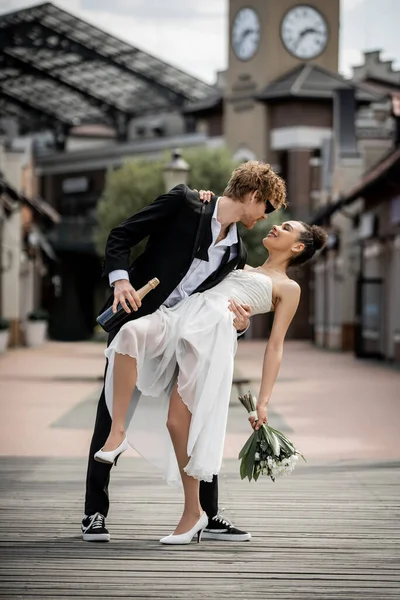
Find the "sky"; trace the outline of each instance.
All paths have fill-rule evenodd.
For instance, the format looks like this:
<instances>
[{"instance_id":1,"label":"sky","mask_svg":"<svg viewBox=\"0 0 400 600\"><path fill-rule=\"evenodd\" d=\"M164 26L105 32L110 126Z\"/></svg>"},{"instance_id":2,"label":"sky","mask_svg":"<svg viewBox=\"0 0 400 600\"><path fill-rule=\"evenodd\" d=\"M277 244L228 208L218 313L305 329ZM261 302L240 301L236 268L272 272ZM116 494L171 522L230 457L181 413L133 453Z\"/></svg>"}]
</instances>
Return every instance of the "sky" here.
<instances>
[{"instance_id":1,"label":"sky","mask_svg":"<svg viewBox=\"0 0 400 600\"><path fill-rule=\"evenodd\" d=\"M211 84L215 82L217 71L225 69L227 65L228 32L227 23L228 0L52 0L60 7L122 39ZM362 64L362 51L382 49L382 59L394 61L393 66L400 70L400 0L341 0L340 73L350 77L352 65ZM21 0L0 0L0 14L42 3L37 1Z\"/></svg>"}]
</instances>

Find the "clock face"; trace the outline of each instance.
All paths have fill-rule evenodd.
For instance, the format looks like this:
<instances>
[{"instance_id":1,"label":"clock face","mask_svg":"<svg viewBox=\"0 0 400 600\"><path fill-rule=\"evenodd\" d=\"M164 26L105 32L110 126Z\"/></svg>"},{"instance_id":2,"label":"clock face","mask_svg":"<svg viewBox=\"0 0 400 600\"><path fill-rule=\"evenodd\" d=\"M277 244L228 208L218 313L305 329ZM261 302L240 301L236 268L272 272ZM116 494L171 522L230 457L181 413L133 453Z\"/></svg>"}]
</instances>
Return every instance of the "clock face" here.
<instances>
[{"instance_id":1,"label":"clock face","mask_svg":"<svg viewBox=\"0 0 400 600\"><path fill-rule=\"evenodd\" d=\"M281 24L281 38L287 50L293 55L300 59L307 60L315 58L325 49L328 39L328 27L326 21L320 12L313 7L308 5L297 5L286 13Z\"/></svg>"},{"instance_id":2,"label":"clock face","mask_svg":"<svg viewBox=\"0 0 400 600\"><path fill-rule=\"evenodd\" d=\"M260 21L256 12L251 8L243 8L239 10L234 19L232 27L232 46L237 57L241 60L245 61L251 59L254 55L258 48L260 37Z\"/></svg>"}]
</instances>

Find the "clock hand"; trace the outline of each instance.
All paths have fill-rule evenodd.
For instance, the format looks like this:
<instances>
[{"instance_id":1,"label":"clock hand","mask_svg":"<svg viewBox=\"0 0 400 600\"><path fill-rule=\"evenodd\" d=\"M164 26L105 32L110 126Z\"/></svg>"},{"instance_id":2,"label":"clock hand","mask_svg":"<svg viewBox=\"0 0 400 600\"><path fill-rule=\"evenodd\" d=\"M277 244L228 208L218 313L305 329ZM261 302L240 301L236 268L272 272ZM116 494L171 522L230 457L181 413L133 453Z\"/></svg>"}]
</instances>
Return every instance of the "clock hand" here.
<instances>
[{"instance_id":1,"label":"clock hand","mask_svg":"<svg viewBox=\"0 0 400 600\"><path fill-rule=\"evenodd\" d=\"M296 47L295 49L297 50L300 43L305 36L311 33L319 33L316 29L312 28L309 27L309 28L304 29L300 34L298 39L296 43Z\"/></svg>"},{"instance_id":2,"label":"clock hand","mask_svg":"<svg viewBox=\"0 0 400 600\"><path fill-rule=\"evenodd\" d=\"M245 38L253 33L255 33L255 30L253 29L249 29L249 28L245 30L244 30L241 37L241 41L243 42Z\"/></svg>"}]
</instances>

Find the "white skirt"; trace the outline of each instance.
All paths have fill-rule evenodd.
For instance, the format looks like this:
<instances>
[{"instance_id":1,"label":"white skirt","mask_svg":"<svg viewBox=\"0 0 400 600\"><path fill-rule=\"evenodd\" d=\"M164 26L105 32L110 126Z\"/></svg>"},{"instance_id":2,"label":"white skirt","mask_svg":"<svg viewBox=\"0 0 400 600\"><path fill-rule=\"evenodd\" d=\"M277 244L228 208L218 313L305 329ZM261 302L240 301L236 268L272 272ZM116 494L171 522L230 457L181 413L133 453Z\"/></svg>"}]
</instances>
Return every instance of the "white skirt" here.
<instances>
[{"instance_id":1,"label":"white skirt","mask_svg":"<svg viewBox=\"0 0 400 600\"><path fill-rule=\"evenodd\" d=\"M126 354L137 359L138 379L129 409L126 430L129 443L149 462L161 469L168 483L181 485L180 473L166 424L171 393L177 380L179 393L192 415L187 450L189 461L185 468L186 474L209 483L215 475L219 473L221 467L233 373L234 356L237 348L237 335L232 323L234 316L228 308L228 299L211 290L205 293L192 295L171 308L161 306L156 312L125 324L105 352L108 362L105 384L106 403L112 416L113 378L115 353Z\"/></svg>"}]
</instances>

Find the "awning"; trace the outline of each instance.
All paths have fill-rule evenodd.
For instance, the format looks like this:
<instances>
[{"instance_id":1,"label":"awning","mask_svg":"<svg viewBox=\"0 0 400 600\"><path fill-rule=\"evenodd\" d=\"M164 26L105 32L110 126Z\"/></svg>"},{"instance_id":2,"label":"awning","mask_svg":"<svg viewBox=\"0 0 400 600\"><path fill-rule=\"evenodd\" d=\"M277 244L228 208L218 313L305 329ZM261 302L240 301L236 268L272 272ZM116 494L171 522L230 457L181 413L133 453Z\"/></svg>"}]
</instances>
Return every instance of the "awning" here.
<instances>
[{"instance_id":1,"label":"awning","mask_svg":"<svg viewBox=\"0 0 400 600\"><path fill-rule=\"evenodd\" d=\"M28 198L23 194L16 191L4 178L0 178L0 197L4 195L4 203L6 208L11 206L9 200L30 206L34 212L43 217L44 216L49 219L52 223L57 224L61 222L61 216L49 203L38 197L32 199Z\"/></svg>"}]
</instances>

